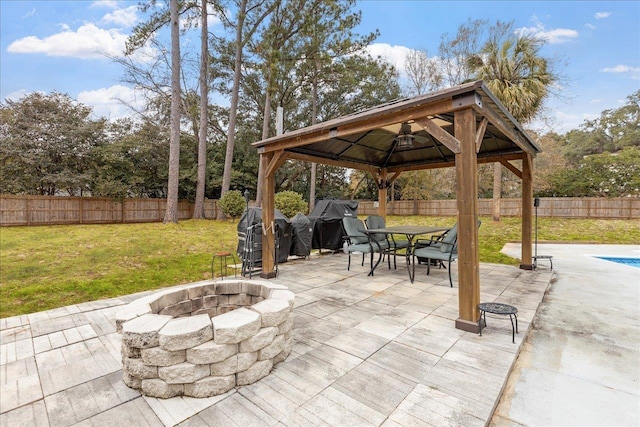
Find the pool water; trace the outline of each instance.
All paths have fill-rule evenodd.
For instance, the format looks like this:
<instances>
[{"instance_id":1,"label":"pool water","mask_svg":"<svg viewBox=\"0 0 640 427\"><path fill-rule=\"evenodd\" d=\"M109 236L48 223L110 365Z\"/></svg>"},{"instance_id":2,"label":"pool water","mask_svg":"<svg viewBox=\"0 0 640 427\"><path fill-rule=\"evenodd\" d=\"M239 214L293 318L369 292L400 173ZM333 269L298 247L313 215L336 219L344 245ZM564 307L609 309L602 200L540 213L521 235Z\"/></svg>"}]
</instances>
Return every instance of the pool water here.
<instances>
[{"instance_id":1,"label":"pool water","mask_svg":"<svg viewBox=\"0 0 640 427\"><path fill-rule=\"evenodd\" d=\"M604 260L618 263L631 266L633 267L640 268L640 258L630 257L614 257L598 256L595 258L599 258Z\"/></svg>"}]
</instances>

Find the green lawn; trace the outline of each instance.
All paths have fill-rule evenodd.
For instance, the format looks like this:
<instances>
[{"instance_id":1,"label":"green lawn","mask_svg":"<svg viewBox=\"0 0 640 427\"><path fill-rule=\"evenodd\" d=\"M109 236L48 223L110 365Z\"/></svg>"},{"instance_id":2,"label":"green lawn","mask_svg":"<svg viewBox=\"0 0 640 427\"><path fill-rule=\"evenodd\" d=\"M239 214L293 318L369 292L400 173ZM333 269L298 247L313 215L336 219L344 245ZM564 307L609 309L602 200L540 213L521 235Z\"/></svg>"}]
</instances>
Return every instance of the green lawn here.
<instances>
[{"instance_id":1,"label":"green lawn","mask_svg":"<svg viewBox=\"0 0 640 427\"><path fill-rule=\"evenodd\" d=\"M14 316L73 304L211 278L211 253L222 251L234 251L237 243L236 222L205 220L188 220L176 225L156 223L135 224L12 227L0 228L0 317ZM640 242L640 226L637 221L613 220L580 220L539 218L539 241L611 243L630 244ZM520 241L520 218L505 218L500 222L493 222L488 218L483 218L479 233L481 262L499 263L517 265L518 260L503 255L499 251L507 241ZM406 217L390 216L387 224L453 225L455 217Z\"/></svg>"}]
</instances>

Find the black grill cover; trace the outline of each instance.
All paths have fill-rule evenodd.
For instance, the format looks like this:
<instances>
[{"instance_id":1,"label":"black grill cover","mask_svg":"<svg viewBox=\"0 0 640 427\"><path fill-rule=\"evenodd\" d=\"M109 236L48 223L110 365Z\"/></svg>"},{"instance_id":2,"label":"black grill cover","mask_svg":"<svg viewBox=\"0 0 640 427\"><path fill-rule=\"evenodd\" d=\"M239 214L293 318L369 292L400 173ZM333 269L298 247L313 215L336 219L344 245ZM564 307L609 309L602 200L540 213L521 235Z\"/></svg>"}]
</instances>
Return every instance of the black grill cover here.
<instances>
[{"instance_id":1,"label":"black grill cover","mask_svg":"<svg viewBox=\"0 0 640 427\"><path fill-rule=\"evenodd\" d=\"M299 213L290 220L293 231L293 238L291 246L290 255L306 257L310 255L313 232L311 222L306 216L301 213Z\"/></svg>"},{"instance_id":2,"label":"black grill cover","mask_svg":"<svg viewBox=\"0 0 640 427\"><path fill-rule=\"evenodd\" d=\"M277 260L278 263L286 262L291 248L293 228L287 217L275 208L275 222L277 226L278 233L276 241L279 245ZM261 208L251 207L244 212L237 226L238 238L237 254L242 257L246 235L247 228L253 225L262 223L262 215ZM260 242L262 238L262 233L257 238Z\"/></svg>"},{"instance_id":3,"label":"black grill cover","mask_svg":"<svg viewBox=\"0 0 640 427\"><path fill-rule=\"evenodd\" d=\"M313 230L312 249L326 249L337 250L342 248L342 237L344 233L342 226L342 218L347 217L357 217L358 202L353 200L319 200L316 204L314 210L309 215Z\"/></svg>"}]
</instances>

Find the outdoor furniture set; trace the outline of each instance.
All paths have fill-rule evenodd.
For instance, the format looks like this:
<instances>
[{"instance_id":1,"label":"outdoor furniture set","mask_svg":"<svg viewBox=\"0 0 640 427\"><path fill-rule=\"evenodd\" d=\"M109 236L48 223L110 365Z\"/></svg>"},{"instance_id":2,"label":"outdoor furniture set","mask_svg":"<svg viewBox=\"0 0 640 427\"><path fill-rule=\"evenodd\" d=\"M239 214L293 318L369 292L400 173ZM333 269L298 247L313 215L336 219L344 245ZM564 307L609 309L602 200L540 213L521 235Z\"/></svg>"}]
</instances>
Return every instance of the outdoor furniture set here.
<instances>
[{"instance_id":1,"label":"outdoor furniture set","mask_svg":"<svg viewBox=\"0 0 640 427\"><path fill-rule=\"evenodd\" d=\"M350 269L351 253L362 253L362 266L366 254L370 254L370 270L368 275L372 276L383 258L387 257L388 265L391 269L391 257L394 257L394 269L396 266L396 256L400 254L405 256L410 281L413 283L415 276L415 264L426 261L428 275L432 264L444 267L444 262L449 270L450 287L453 287L450 264L457 259L457 224L450 228L429 226L414 226L410 225L387 227L382 216L369 216L366 220L366 226L360 218L343 218L343 224L345 231L343 251L349 255L348 268ZM416 239L416 236L432 234L430 239ZM402 235L406 239L396 239L393 235ZM378 254L378 259L374 264L374 254Z\"/></svg>"}]
</instances>

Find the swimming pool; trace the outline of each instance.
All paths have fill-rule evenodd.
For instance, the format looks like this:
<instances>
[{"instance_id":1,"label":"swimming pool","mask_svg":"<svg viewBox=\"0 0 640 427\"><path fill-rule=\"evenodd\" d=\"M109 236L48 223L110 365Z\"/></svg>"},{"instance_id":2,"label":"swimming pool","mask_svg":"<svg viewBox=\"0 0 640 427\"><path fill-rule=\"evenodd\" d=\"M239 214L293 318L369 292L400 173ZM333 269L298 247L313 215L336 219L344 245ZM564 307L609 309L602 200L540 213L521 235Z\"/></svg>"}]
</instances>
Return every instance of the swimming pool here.
<instances>
[{"instance_id":1,"label":"swimming pool","mask_svg":"<svg viewBox=\"0 0 640 427\"><path fill-rule=\"evenodd\" d=\"M640 268L640 258L634 257L620 257L600 256L596 256L596 258L599 258L604 260L618 263L631 266L633 267Z\"/></svg>"}]
</instances>

